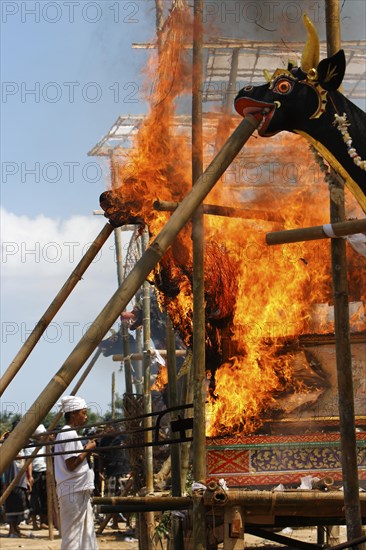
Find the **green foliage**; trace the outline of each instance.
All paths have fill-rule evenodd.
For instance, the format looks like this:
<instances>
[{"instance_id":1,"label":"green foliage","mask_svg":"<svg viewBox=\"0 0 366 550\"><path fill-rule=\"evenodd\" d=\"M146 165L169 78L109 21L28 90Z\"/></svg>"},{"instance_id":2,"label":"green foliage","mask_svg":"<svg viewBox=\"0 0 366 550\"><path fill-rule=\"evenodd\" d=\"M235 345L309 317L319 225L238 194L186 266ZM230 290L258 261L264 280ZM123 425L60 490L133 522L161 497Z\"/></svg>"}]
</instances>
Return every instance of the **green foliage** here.
<instances>
[{"instance_id":1,"label":"green foliage","mask_svg":"<svg viewBox=\"0 0 366 550\"><path fill-rule=\"evenodd\" d=\"M0 412L0 436L1 436L6 432L11 430L13 422L18 421L20 420L21 416L19 413L14 414L5 410Z\"/></svg>"},{"instance_id":2,"label":"green foliage","mask_svg":"<svg viewBox=\"0 0 366 550\"><path fill-rule=\"evenodd\" d=\"M40 424L44 424L47 430L48 429L54 421L59 414L59 412L56 412L50 411L43 420ZM63 416L61 416L58 422L58 424L63 424Z\"/></svg>"},{"instance_id":3,"label":"green foliage","mask_svg":"<svg viewBox=\"0 0 366 550\"><path fill-rule=\"evenodd\" d=\"M102 417L96 413L88 409L87 414L88 418L87 422L88 426L89 424L93 425L103 420L103 417Z\"/></svg>"},{"instance_id":4,"label":"green foliage","mask_svg":"<svg viewBox=\"0 0 366 550\"><path fill-rule=\"evenodd\" d=\"M171 511L164 511L161 515L157 524L155 528L154 535L155 540L160 542L161 548L163 548L163 542L166 538L170 539L169 538L172 527L172 516Z\"/></svg>"},{"instance_id":5,"label":"green foliage","mask_svg":"<svg viewBox=\"0 0 366 550\"><path fill-rule=\"evenodd\" d=\"M123 396L122 396L118 393L116 393L115 396L115 404L114 402L116 416L119 417L119 416L123 416L124 411L123 400Z\"/></svg>"},{"instance_id":6,"label":"green foliage","mask_svg":"<svg viewBox=\"0 0 366 550\"><path fill-rule=\"evenodd\" d=\"M13 422L21 420L21 415L18 413L9 412L5 410L0 412L0 437L6 432L11 430ZM44 425L48 430L54 421L59 415L59 411L50 411L39 423ZM102 421L107 418L100 416L94 412L89 410L88 413L88 424L94 424ZM57 426L64 426L64 417L62 414L57 422ZM108 412L104 415L107 416Z\"/></svg>"},{"instance_id":7,"label":"green foliage","mask_svg":"<svg viewBox=\"0 0 366 550\"><path fill-rule=\"evenodd\" d=\"M112 415L111 411L107 411L104 415L103 419L106 421L112 420Z\"/></svg>"}]
</instances>

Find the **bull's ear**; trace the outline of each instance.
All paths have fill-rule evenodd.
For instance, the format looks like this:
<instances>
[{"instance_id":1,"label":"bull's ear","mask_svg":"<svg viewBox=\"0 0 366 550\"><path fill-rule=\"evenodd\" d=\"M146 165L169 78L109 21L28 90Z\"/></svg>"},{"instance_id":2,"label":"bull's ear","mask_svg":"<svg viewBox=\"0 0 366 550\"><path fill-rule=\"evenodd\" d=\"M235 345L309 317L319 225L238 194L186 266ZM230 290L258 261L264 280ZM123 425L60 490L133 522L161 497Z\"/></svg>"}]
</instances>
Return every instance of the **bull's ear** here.
<instances>
[{"instance_id":1,"label":"bull's ear","mask_svg":"<svg viewBox=\"0 0 366 550\"><path fill-rule=\"evenodd\" d=\"M330 91L337 90L341 84L345 73L345 66L346 66L344 50L340 49L336 54L331 57L322 60L319 64L317 68L318 78L319 83L325 90Z\"/></svg>"}]
</instances>

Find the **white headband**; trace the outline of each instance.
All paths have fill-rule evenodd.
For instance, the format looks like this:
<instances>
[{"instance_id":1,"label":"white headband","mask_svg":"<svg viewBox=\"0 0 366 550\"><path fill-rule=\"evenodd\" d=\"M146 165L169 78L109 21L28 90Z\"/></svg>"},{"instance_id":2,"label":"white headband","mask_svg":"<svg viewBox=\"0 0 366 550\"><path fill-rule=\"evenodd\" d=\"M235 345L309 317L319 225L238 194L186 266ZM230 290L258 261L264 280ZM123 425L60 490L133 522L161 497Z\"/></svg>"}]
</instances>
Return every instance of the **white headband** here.
<instances>
[{"instance_id":1,"label":"white headband","mask_svg":"<svg viewBox=\"0 0 366 550\"><path fill-rule=\"evenodd\" d=\"M66 396L61 398L61 402L59 404L63 413L71 412L80 410L85 409L87 408L86 401L82 398L75 396Z\"/></svg>"},{"instance_id":2,"label":"white headband","mask_svg":"<svg viewBox=\"0 0 366 550\"><path fill-rule=\"evenodd\" d=\"M33 436L37 436L41 435L41 434L46 432L46 429L43 424L40 424L36 429L34 433L33 432Z\"/></svg>"}]
</instances>

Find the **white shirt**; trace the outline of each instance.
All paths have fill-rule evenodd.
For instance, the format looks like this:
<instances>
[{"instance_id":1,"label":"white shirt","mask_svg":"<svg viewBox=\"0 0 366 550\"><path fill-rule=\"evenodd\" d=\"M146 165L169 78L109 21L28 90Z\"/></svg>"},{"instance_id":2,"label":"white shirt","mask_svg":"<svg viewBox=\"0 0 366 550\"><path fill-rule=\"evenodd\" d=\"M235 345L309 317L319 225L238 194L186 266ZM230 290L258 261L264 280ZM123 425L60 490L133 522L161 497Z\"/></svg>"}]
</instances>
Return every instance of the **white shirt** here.
<instances>
[{"instance_id":1,"label":"white shirt","mask_svg":"<svg viewBox=\"0 0 366 550\"><path fill-rule=\"evenodd\" d=\"M47 468L46 459L46 457L42 456L40 456L40 457L36 455L32 462L32 472L45 472ZM39 454L44 454L46 453L46 449L44 446L39 449ZM29 454L31 455L35 449L35 447L31 447L30 449L29 447Z\"/></svg>"},{"instance_id":2,"label":"white shirt","mask_svg":"<svg viewBox=\"0 0 366 550\"><path fill-rule=\"evenodd\" d=\"M92 491L94 488L94 472L90 469L86 458L72 471L67 470L66 460L74 456L79 456L80 452L68 452L68 454L60 455L55 454L54 461L55 476L57 485L57 495L59 497L81 491ZM83 446L80 440L77 441L63 442L65 440L78 438L78 433L74 430L64 432L62 431L57 435L54 448L54 452L77 451L83 451ZM69 430L71 426L65 425L61 430Z\"/></svg>"}]
</instances>

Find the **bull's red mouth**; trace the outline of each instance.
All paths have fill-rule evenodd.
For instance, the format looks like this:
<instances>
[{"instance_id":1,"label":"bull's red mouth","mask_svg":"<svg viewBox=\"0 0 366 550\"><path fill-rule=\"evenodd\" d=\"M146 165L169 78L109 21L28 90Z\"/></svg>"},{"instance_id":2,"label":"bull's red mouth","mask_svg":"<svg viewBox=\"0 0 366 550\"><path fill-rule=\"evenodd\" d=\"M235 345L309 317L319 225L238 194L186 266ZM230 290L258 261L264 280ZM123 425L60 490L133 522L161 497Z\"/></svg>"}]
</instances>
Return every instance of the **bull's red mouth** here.
<instances>
[{"instance_id":1,"label":"bull's red mouth","mask_svg":"<svg viewBox=\"0 0 366 550\"><path fill-rule=\"evenodd\" d=\"M250 114L256 118L256 119L261 121L257 129L258 134L261 136L268 136L273 134L267 132L268 127L271 120L274 114L276 107L274 104L265 102L258 101L247 97L239 97L235 102L235 109L240 115L244 117L248 114Z\"/></svg>"}]
</instances>

